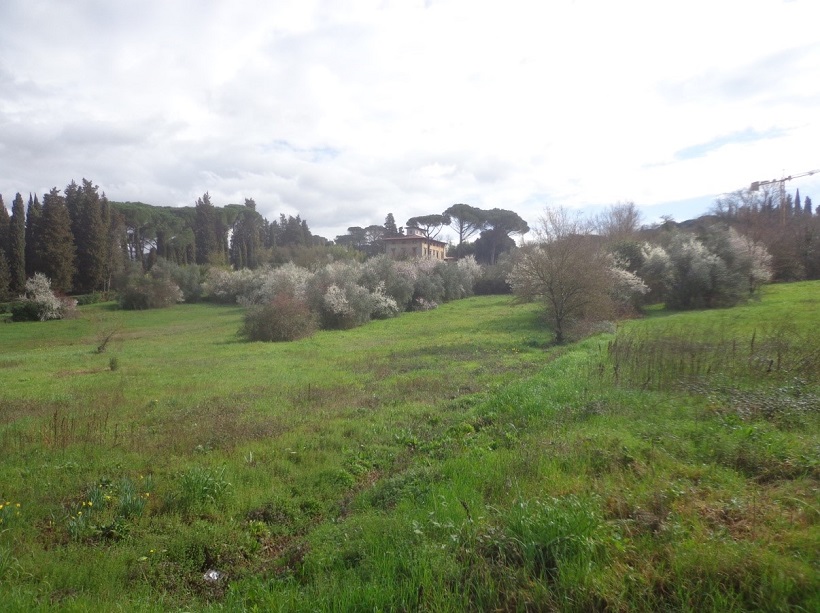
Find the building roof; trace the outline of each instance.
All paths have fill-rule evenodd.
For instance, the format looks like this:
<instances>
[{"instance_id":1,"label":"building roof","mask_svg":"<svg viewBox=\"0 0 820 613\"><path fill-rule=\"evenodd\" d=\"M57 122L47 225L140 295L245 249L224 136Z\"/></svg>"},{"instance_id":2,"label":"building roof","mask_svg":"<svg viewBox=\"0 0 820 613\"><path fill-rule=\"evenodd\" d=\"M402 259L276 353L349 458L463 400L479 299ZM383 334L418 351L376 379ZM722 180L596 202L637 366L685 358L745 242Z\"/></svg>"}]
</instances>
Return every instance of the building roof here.
<instances>
[{"instance_id":1,"label":"building roof","mask_svg":"<svg viewBox=\"0 0 820 613\"><path fill-rule=\"evenodd\" d=\"M382 238L382 242L395 242L410 241L423 240L428 242L437 244L442 246L446 246L445 242L423 236L424 235L412 235L408 236L386 237Z\"/></svg>"}]
</instances>

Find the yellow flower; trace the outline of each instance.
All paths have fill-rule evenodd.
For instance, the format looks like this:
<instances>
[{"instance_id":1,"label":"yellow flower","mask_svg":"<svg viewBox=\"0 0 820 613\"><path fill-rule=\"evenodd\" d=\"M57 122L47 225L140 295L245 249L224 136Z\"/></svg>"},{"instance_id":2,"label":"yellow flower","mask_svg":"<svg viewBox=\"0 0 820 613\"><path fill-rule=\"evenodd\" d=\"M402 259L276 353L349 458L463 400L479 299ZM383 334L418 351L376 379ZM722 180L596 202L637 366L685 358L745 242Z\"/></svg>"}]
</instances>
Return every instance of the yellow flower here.
<instances>
[{"instance_id":1,"label":"yellow flower","mask_svg":"<svg viewBox=\"0 0 820 613\"><path fill-rule=\"evenodd\" d=\"M16 503L16 508L20 508L21 506L21 504L20 503Z\"/></svg>"}]
</instances>

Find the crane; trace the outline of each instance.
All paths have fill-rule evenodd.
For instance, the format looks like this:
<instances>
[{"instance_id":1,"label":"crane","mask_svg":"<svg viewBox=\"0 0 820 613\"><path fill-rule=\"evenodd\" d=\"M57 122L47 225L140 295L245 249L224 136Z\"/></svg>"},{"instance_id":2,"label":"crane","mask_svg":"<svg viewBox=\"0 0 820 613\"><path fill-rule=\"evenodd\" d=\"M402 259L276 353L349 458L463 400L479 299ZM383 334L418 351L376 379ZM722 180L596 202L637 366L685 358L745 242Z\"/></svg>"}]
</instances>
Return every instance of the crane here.
<instances>
[{"instance_id":1,"label":"crane","mask_svg":"<svg viewBox=\"0 0 820 613\"><path fill-rule=\"evenodd\" d=\"M780 188L783 189L786 181L806 176L810 176L816 173L820 173L820 169L806 172L794 175L785 176L780 179L776 179L751 182L750 191L758 191L760 187L777 183L780 184Z\"/></svg>"},{"instance_id":2,"label":"crane","mask_svg":"<svg viewBox=\"0 0 820 613\"><path fill-rule=\"evenodd\" d=\"M784 205L786 200L785 193L785 183L790 180L806 176L810 176L816 173L820 173L820 169L801 173L794 175L784 176L780 179L776 179L751 182L750 191L755 192L764 186L778 184L779 201L779 205L781 220L781 224L785 223L786 214Z\"/></svg>"}]
</instances>

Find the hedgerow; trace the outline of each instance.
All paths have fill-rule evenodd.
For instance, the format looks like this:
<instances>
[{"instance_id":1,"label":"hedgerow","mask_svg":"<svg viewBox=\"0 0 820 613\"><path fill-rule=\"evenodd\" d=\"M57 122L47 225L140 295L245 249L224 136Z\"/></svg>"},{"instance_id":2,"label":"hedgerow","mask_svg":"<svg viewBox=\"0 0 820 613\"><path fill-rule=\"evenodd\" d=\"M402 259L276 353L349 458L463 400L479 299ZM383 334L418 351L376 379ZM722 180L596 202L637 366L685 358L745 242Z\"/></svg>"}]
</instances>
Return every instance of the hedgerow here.
<instances>
[{"instance_id":1,"label":"hedgerow","mask_svg":"<svg viewBox=\"0 0 820 613\"><path fill-rule=\"evenodd\" d=\"M223 269L211 269L204 287L209 297L220 302L231 302L251 307L242 333L249 338L271 337L265 340L288 340L278 327L287 327L281 322L276 322L277 332L267 330L274 320L283 319L288 309L300 306L292 313L306 321L302 310L306 308L315 322L323 329L346 329L362 325L371 320L393 317L404 311L434 308L438 304L472 295L474 284L482 270L472 257L453 263L430 260L394 261L384 256L378 256L363 263L352 261L333 262L313 271L289 263L276 268L266 267L253 270L230 271ZM282 310L281 314L274 313L277 304Z\"/></svg>"}]
</instances>

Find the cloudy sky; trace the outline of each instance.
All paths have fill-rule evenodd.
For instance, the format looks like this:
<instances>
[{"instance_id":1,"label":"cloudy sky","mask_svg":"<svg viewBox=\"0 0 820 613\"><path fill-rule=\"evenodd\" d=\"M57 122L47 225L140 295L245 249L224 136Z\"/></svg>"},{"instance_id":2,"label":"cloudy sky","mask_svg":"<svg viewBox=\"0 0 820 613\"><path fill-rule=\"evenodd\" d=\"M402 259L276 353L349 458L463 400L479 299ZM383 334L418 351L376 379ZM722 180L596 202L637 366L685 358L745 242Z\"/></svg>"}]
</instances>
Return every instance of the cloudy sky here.
<instances>
[{"instance_id":1,"label":"cloudy sky","mask_svg":"<svg viewBox=\"0 0 820 613\"><path fill-rule=\"evenodd\" d=\"M680 220L706 212L717 195L748 186L751 182L820 169L820 3L816 0L688 0L684 1L576 0L5 0L0 3L0 191L8 207L16 192L40 194L83 178L93 179L110 198L176 206L190 205L207 190L217 206L254 198L265 217L300 213L314 233L332 238L354 225L381 224L391 211L400 226L411 216L440 212L455 202L515 210L533 226L546 205L594 211L618 201L634 200L650 223L665 214ZM819 174L789 182L820 205Z\"/></svg>"}]
</instances>

